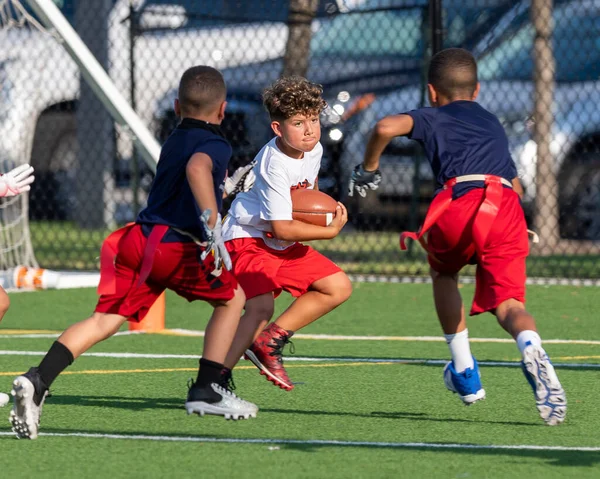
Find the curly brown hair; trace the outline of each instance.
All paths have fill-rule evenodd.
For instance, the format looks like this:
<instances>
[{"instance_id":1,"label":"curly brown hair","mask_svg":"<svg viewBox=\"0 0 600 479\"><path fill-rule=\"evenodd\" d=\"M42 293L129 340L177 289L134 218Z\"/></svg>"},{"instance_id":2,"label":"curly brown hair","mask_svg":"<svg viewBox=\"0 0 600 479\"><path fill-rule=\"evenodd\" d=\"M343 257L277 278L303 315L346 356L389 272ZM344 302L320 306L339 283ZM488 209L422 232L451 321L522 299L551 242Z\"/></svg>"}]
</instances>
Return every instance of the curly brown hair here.
<instances>
[{"instance_id":1,"label":"curly brown hair","mask_svg":"<svg viewBox=\"0 0 600 479\"><path fill-rule=\"evenodd\" d=\"M263 91L263 103L270 116L271 120L284 120L299 114L308 116L321 113L327 106L327 102L321 97L323 90L321 85L313 83L302 77L298 76L281 77Z\"/></svg>"}]
</instances>

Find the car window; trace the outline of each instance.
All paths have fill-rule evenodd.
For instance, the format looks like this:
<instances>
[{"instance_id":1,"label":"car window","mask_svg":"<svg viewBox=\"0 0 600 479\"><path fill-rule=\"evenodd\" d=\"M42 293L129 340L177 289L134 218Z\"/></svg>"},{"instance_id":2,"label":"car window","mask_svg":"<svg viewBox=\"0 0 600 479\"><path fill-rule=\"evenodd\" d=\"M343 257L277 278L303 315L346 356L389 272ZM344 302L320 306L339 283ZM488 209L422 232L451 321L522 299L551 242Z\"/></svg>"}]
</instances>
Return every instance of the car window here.
<instances>
[{"instance_id":1,"label":"car window","mask_svg":"<svg viewBox=\"0 0 600 479\"><path fill-rule=\"evenodd\" d=\"M209 1L203 0L152 0L144 2L139 11L139 15L152 13L156 14L172 12L180 12L187 18L183 28L197 28L201 27L250 23L257 22L286 22L289 14L289 2L278 0L213 0ZM334 0L319 0L317 16L329 15L338 11L337 4Z\"/></svg>"},{"instance_id":2,"label":"car window","mask_svg":"<svg viewBox=\"0 0 600 479\"><path fill-rule=\"evenodd\" d=\"M596 2L574 2L555 8L553 13L554 27L552 42L556 68L556 80L560 82L586 81L600 79L600 4ZM480 80L495 80L500 79L530 81L533 76L533 50L534 28L528 20L514 34L486 53L478 61Z\"/></svg>"},{"instance_id":3,"label":"car window","mask_svg":"<svg viewBox=\"0 0 600 479\"><path fill-rule=\"evenodd\" d=\"M393 55L414 57L423 54L423 45L421 32L422 12L421 7L408 10L394 11L355 12L344 13L330 19L323 20L317 23L312 39L311 52L314 56L329 55L340 55L344 57L384 56Z\"/></svg>"},{"instance_id":4,"label":"car window","mask_svg":"<svg viewBox=\"0 0 600 479\"><path fill-rule=\"evenodd\" d=\"M346 7L341 14L316 22L311 44L311 55L316 56L340 56L346 58L385 56L423 58L425 53L424 22L428 21L427 2L422 1L378 0L343 2ZM503 13L510 9L512 1L491 0L475 2L455 0L443 1L444 46L462 46L467 48L484 35Z\"/></svg>"}]
</instances>

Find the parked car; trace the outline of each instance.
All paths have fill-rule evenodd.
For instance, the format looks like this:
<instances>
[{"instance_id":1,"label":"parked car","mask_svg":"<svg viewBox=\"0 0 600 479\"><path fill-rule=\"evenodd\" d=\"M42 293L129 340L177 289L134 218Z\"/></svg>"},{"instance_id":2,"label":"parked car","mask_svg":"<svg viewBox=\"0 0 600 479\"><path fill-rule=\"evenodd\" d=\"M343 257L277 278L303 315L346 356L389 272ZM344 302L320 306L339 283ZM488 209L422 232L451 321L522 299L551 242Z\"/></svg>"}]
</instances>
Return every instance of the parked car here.
<instances>
[{"instance_id":1,"label":"parked car","mask_svg":"<svg viewBox=\"0 0 600 479\"><path fill-rule=\"evenodd\" d=\"M288 2L222 0L218 2L171 0L116 0L106 19L108 73L124 97L133 101L138 115L156 134L165 117L157 107L168 91L176 87L183 71L194 64L208 64L221 69L281 57L284 53L287 35ZM81 90L79 68L61 45L39 30L28 26L7 28L3 33L0 54L0 159L17 163L30 162L36 169L37 180L31 193L31 216L38 218L69 218L77 206L77 189L76 172L81 167L80 162L77 113ZM117 147L111 179L122 192L125 204L130 194L130 172L133 155L132 139L117 127ZM73 24L78 17L75 3L65 0L62 4L62 11ZM337 1L319 0L318 14L337 11ZM148 179L150 172L139 159L141 169ZM89 154L82 158L88 162Z\"/></svg>"},{"instance_id":2,"label":"parked car","mask_svg":"<svg viewBox=\"0 0 600 479\"><path fill-rule=\"evenodd\" d=\"M580 239L600 239L600 112L596 106L600 100L600 50L597 45L600 28L600 2L596 0L554 1L554 34L553 49L556 61L554 119L551 149L555 159L559 187L560 229L562 237ZM471 48L478 58L481 91L478 102L498 116L506 129L512 154L525 190L524 204L527 215L531 216L535 196L536 148L532 135L534 97L532 48L534 31L530 21L529 2L521 2L497 22L498 27ZM433 177L428 164L420 155L420 145L405 138L395 138L380 159L383 179L380 189L366 199L352 199L354 210L365 224L369 219L394 230L407 226L406 206L412 198L420 207L421 218L433 192ZM423 99L421 85L413 84L388 94L379 95L371 105L354 118L352 124L346 125L346 137L340 157L341 182L345 183L353 167L362 160L368 134L379 118L420 107ZM415 167L419 169L418 191L414 190Z\"/></svg>"},{"instance_id":3,"label":"parked car","mask_svg":"<svg viewBox=\"0 0 600 479\"><path fill-rule=\"evenodd\" d=\"M339 155L348 131L352 130L353 116L368 104L374 96L387 94L405 85L417 85L421 83L428 42L426 36L428 0L364 0L353 2L342 2L337 13L318 17L314 20L307 76L310 80L322 84L329 107L322 115L324 155L319 187L337 198L342 197L342 174L340 170ZM281 75L284 65L283 55L273 59L222 69L228 85L229 102L223 127L234 147L234 164L238 165L250 160L272 136L268 118L261 105L261 90ZM444 18L450 41L468 45L475 44L488 30L495 20L510 9L510 3L505 0L446 0ZM165 138L176 124L172 106L177 91L173 88L161 102L160 110L164 111L160 138Z\"/></svg>"}]
</instances>

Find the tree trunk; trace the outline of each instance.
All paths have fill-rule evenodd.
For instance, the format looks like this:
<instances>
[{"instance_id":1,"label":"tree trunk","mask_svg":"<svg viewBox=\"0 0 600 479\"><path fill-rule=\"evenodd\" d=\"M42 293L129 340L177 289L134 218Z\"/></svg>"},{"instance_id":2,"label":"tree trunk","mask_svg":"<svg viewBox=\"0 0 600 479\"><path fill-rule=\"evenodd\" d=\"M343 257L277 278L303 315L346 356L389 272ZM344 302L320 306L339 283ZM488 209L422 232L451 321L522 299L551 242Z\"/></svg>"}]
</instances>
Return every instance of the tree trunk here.
<instances>
[{"instance_id":1,"label":"tree trunk","mask_svg":"<svg viewBox=\"0 0 600 479\"><path fill-rule=\"evenodd\" d=\"M553 0L532 0L531 9L531 19L535 28L534 51L534 69L535 97L534 112L535 124L533 138L537 146L535 213L534 227L540 237L539 250L541 254L550 254L555 253L560 240L559 229L558 187L553 156L550 150L550 145L552 136L554 91L555 83L555 62L551 45Z\"/></svg>"},{"instance_id":2,"label":"tree trunk","mask_svg":"<svg viewBox=\"0 0 600 479\"><path fill-rule=\"evenodd\" d=\"M312 34L311 27L312 21L316 14L318 4L318 0L290 0L289 5L288 28L288 36L284 58L284 63L282 76L288 76L293 75L306 76L308 68L310 53L310 43Z\"/></svg>"}]
</instances>

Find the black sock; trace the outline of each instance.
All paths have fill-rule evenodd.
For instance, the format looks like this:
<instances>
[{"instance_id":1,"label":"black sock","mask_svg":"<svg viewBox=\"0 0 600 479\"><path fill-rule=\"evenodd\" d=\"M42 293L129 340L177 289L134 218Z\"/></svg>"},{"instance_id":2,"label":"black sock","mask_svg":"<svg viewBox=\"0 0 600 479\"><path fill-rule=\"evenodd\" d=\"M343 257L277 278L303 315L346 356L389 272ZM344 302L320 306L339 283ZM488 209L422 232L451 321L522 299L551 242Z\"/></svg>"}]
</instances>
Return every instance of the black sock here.
<instances>
[{"instance_id":1,"label":"black sock","mask_svg":"<svg viewBox=\"0 0 600 479\"><path fill-rule=\"evenodd\" d=\"M196 383L199 386L205 386L213 383L220 384L221 372L224 367L224 365L207 359L201 358L199 362L199 369L197 378Z\"/></svg>"},{"instance_id":2,"label":"black sock","mask_svg":"<svg viewBox=\"0 0 600 479\"><path fill-rule=\"evenodd\" d=\"M73 363L74 359L73 355L69 349L61 343L57 341L55 341L38 367L38 373L48 389L52 383L61 372Z\"/></svg>"}]
</instances>

